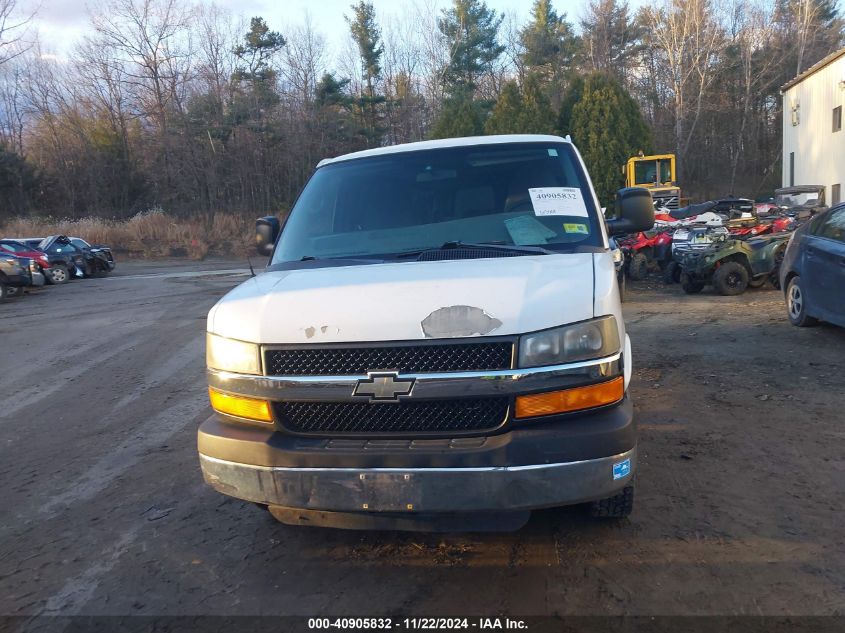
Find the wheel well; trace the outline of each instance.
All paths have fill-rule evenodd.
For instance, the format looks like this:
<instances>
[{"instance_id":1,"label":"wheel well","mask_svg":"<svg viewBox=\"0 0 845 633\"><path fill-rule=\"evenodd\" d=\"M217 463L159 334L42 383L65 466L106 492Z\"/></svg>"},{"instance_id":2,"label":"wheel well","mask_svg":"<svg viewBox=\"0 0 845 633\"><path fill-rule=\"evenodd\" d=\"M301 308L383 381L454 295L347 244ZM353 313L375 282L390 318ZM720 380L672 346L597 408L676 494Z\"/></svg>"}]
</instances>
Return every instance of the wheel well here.
<instances>
[{"instance_id":1,"label":"wheel well","mask_svg":"<svg viewBox=\"0 0 845 633\"><path fill-rule=\"evenodd\" d=\"M753 274L751 267L747 258L744 254L740 253L736 253L729 256L719 261L720 265L730 261L736 262L743 266L747 271L750 278Z\"/></svg>"},{"instance_id":2,"label":"wheel well","mask_svg":"<svg viewBox=\"0 0 845 633\"><path fill-rule=\"evenodd\" d=\"M786 295L787 289L791 280L799 275L794 271L791 271L786 275L782 289L784 295Z\"/></svg>"},{"instance_id":3,"label":"wheel well","mask_svg":"<svg viewBox=\"0 0 845 633\"><path fill-rule=\"evenodd\" d=\"M635 254L642 254L646 256L646 258L651 259L653 256L653 249L651 246L647 246L635 251Z\"/></svg>"}]
</instances>

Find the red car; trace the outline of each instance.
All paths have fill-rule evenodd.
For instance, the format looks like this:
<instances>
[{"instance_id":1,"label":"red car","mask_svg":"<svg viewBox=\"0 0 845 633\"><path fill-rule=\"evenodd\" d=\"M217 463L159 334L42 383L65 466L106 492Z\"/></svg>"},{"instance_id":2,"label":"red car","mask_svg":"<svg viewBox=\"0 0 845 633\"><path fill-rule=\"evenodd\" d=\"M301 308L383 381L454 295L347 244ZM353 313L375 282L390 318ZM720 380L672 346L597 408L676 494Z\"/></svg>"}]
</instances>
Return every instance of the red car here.
<instances>
[{"instance_id":1,"label":"red car","mask_svg":"<svg viewBox=\"0 0 845 633\"><path fill-rule=\"evenodd\" d=\"M53 279L53 272L47 254L43 252L25 245L20 242L13 240L4 239L0 241L0 254L4 253L8 253L18 257L25 257L34 260L38 265L45 278L48 283L62 283Z\"/></svg>"}]
</instances>

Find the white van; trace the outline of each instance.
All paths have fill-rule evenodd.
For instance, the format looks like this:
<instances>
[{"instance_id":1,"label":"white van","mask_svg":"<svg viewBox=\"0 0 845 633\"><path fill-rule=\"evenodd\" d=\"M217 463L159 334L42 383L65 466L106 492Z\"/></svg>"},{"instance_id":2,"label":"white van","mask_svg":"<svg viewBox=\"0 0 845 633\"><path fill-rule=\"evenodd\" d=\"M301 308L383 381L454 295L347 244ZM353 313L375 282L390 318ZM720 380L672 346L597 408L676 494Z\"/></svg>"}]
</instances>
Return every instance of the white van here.
<instances>
[{"instance_id":1,"label":"white van","mask_svg":"<svg viewBox=\"0 0 845 633\"><path fill-rule=\"evenodd\" d=\"M627 389L631 375L631 346L625 331L608 235L652 228L654 211L648 191L634 188L619 191L616 219L604 221L582 158L567 137L515 135L429 141L362 151L322 161L281 228L276 217L260 219L257 228L258 249L272 256L266 270L232 290L209 311L207 326L207 372L213 415L199 428L198 445L204 479L219 492L264 505L284 523L360 528L455 529L455 525L507 529L521 526L533 509L589 502L596 517L624 517L632 511L637 438Z\"/></svg>"}]
</instances>

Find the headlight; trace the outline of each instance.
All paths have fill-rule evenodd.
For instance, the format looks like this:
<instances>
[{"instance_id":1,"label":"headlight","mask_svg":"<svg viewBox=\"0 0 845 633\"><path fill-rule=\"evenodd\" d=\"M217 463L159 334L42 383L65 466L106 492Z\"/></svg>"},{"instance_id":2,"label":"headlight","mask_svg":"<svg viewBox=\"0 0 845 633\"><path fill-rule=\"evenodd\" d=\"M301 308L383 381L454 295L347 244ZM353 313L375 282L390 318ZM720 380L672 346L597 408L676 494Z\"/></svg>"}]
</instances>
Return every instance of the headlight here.
<instances>
[{"instance_id":1,"label":"headlight","mask_svg":"<svg viewBox=\"0 0 845 633\"><path fill-rule=\"evenodd\" d=\"M623 254L621 250L622 249L616 248L618 249L613 250L613 261L616 263L621 263L623 260Z\"/></svg>"},{"instance_id":2,"label":"headlight","mask_svg":"<svg viewBox=\"0 0 845 633\"><path fill-rule=\"evenodd\" d=\"M620 349L619 335L615 316L607 316L596 319L527 335L520 338L519 347L519 368L562 364L605 357L617 353Z\"/></svg>"},{"instance_id":3,"label":"headlight","mask_svg":"<svg viewBox=\"0 0 845 633\"><path fill-rule=\"evenodd\" d=\"M255 344L222 337L207 332L206 363L209 368L240 373L255 374L261 374L261 368L259 346Z\"/></svg>"}]
</instances>

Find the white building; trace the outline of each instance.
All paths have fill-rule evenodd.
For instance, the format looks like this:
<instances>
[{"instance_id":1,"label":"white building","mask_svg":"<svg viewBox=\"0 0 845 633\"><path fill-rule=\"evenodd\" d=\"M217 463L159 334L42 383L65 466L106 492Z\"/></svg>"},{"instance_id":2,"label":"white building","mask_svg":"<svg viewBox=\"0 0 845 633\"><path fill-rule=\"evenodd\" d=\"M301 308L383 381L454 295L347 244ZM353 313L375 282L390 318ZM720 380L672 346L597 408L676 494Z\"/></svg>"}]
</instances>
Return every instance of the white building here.
<instances>
[{"instance_id":1,"label":"white building","mask_svg":"<svg viewBox=\"0 0 845 633\"><path fill-rule=\"evenodd\" d=\"M783 97L783 186L804 185L825 185L825 200L828 206L842 201L841 187L845 182L845 132L843 128L843 103L845 99L845 48L841 48L812 66L783 86L781 90Z\"/></svg>"}]
</instances>

